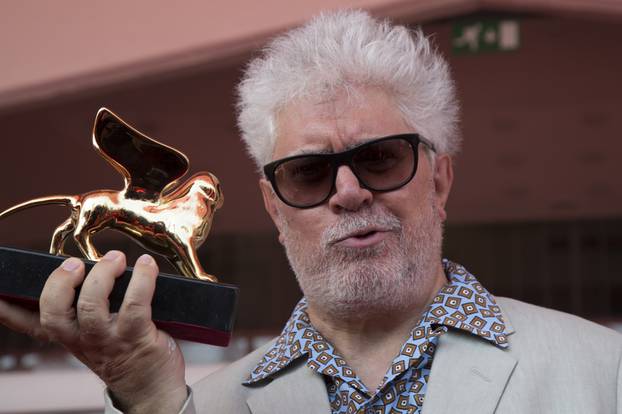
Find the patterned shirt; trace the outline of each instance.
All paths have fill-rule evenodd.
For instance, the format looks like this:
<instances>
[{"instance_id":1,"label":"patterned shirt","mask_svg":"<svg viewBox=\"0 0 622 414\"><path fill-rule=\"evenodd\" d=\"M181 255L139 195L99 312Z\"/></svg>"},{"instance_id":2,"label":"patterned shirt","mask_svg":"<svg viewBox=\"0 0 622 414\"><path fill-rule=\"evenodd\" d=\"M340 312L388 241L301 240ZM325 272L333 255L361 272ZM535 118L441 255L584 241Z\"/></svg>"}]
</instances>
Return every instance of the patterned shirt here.
<instances>
[{"instance_id":1,"label":"patterned shirt","mask_svg":"<svg viewBox=\"0 0 622 414\"><path fill-rule=\"evenodd\" d=\"M307 304L304 298L298 303L280 336L251 373L245 384L255 383L273 375L296 359L306 357L306 366L322 375L326 383L329 402L333 414L373 414L421 413L432 363L439 336L451 329L461 329L488 341L493 346L504 348L508 346L506 329L500 310L493 296L463 267L444 259L443 264L448 283L438 292L395 358L377 390L373 391L368 390L353 370L328 341L313 327L306 312Z\"/></svg>"}]
</instances>

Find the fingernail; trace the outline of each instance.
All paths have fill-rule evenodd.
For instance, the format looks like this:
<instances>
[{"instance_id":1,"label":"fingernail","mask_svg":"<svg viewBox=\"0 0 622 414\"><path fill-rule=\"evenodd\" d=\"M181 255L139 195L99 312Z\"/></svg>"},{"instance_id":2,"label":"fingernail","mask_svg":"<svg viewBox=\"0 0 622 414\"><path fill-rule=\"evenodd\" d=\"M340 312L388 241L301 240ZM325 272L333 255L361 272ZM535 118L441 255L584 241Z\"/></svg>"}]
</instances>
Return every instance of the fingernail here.
<instances>
[{"instance_id":1,"label":"fingernail","mask_svg":"<svg viewBox=\"0 0 622 414\"><path fill-rule=\"evenodd\" d=\"M110 250L112 251L107 252L102 259L102 260L115 261L121 257L121 252L114 250Z\"/></svg>"},{"instance_id":2,"label":"fingernail","mask_svg":"<svg viewBox=\"0 0 622 414\"><path fill-rule=\"evenodd\" d=\"M75 271L81 265L81 261L79 259L71 257L71 258L66 259L61 265L62 269L66 271L71 272Z\"/></svg>"},{"instance_id":3,"label":"fingernail","mask_svg":"<svg viewBox=\"0 0 622 414\"><path fill-rule=\"evenodd\" d=\"M154 261L154 260L151 256L147 254L144 254L138 258L137 263L145 265L152 265Z\"/></svg>"}]
</instances>

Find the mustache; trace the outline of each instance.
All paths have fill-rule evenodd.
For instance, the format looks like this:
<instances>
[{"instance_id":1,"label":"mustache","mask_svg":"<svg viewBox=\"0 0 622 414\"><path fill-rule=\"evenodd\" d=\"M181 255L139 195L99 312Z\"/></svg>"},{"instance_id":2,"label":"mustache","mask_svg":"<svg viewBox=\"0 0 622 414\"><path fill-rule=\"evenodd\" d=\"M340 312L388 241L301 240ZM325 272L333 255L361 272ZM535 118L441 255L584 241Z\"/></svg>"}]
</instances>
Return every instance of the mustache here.
<instances>
[{"instance_id":1,"label":"mustache","mask_svg":"<svg viewBox=\"0 0 622 414\"><path fill-rule=\"evenodd\" d=\"M345 238L362 231L393 231L398 232L402 230L402 224L399 218L389 211L372 211L370 209L352 213L343 213L338 222L334 224L323 232L321 239L321 244L324 248L328 247Z\"/></svg>"}]
</instances>

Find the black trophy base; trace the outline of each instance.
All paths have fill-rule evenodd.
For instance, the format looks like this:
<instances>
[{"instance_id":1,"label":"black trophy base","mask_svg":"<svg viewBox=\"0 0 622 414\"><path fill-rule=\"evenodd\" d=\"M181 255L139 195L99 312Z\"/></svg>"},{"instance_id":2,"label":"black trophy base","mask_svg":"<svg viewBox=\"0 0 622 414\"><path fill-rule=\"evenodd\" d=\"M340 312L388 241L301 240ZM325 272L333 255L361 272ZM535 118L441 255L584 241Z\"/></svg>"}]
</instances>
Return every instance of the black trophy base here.
<instances>
[{"instance_id":1,"label":"black trophy base","mask_svg":"<svg viewBox=\"0 0 622 414\"><path fill-rule=\"evenodd\" d=\"M202 281L168 274L160 273L156 283L156 287L152 304L152 317L156 325L176 338L196 342L221 346L228 346L231 337L239 288L234 286ZM48 276L64 261L64 257L4 247L0 247L0 298L34 310L38 309L39 298ZM111 312L118 312L131 276L132 268L127 268L124 274L117 279L109 299ZM95 262L84 260L87 274ZM79 287L76 293L76 301L79 294Z\"/></svg>"}]
</instances>

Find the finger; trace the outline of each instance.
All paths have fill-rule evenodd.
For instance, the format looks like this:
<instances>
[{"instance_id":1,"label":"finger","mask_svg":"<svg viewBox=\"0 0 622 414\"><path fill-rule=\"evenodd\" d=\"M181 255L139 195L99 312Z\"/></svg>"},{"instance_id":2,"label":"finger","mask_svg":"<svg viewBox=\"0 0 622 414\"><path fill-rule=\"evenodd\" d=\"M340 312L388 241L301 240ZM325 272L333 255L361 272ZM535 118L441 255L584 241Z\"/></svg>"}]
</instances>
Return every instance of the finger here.
<instances>
[{"instance_id":1,"label":"finger","mask_svg":"<svg viewBox=\"0 0 622 414\"><path fill-rule=\"evenodd\" d=\"M122 337L129 337L138 338L146 335L150 332L155 332L155 326L151 320L151 304L158 274L158 267L154 259L150 256L146 254L138 259L136 263L120 310L117 319L118 334Z\"/></svg>"},{"instance_id":2,"label":"finger","mask_svg":"<svg viewBox=\"0 0 622 414\"><path fill-rule=\"evenodd\" d=\"M40 311L40 323L42 328L50 340L55 340L68 345L76 341L78 329L75 310L73 306L75 295L75 288L78 287L84 278L84 265L80 259L74 258L68 258L49 276L42 291L39 303Z\"/></svg>"},{"instance_id":3,"label":"finger","mask_svg":"<svg viewBox=\"0 0 622 414\"><path fill-rule=\"evenodd\" d=\"M1 324L14 331L28 335L42 341L48 340L46 333L41 328L38 313L29 311L16 305L10 304L0 299L0 324Z\"/></svg>"},{"instance_id":4,"label":"finger","mask_svg":"<svg viewBox=\"0 0 622 414\"><path fill-rule=\"evenodd\" d=\"M115 279L124 272L126 265L125 257L123 253L119 251L112 250L107 253L92 269L87 276L83 284L77 304L77 316L80 332L81 339L89 343L98 342L109 335L112 320L109 310L109 303L108 298L114 286Z\"/></svg>"}]
</instances>

